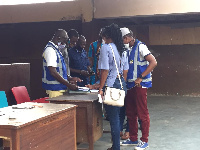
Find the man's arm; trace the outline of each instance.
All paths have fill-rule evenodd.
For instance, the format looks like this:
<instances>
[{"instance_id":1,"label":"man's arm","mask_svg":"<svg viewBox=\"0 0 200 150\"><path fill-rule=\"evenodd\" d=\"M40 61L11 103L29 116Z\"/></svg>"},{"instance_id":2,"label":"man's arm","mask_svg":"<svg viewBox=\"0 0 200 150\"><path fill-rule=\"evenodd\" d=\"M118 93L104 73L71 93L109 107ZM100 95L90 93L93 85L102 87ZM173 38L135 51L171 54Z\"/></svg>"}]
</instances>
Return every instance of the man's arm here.
<instances>
[{"instance_id":1,"label":"man's arm","mask_svg":"<svg viewBox=\"0 0 200 150\"><path fill-rule=\"evenodd\" d=\"M56 70L56 67L48 66L48 68L50 72L51 75L59 82L65 85L70 89L73 90L77 90L78 88L75 84L71 84L61 76L60 75Z\"/></svg>"},{"instance_id":2,"label":"man's arm","mask_svg":"<svg viewBox=\"0 0 200 150\"><path fill-rule=\"evenodd\" d=\"M70 72L73 72L87 77L90 76L89 72L85 70L81 70L70 68Z\"/></svg>"},{"instance_id":3,"label":"man's arm","mask_svg":"<svg viewBox=\"0 0 200 150\"><path fill-rule=\"evenodd\" d=\"M157 66L157 62L155 58L151 53L149 56L148 54L145 58L149 63L148 67L147 68L142 74L143 78L144 77L149 74L149 73L153 71L153 69Z\"/></svg>"},{"instance_id":4,"label":"man's arm","mask_svg":"<svg viewBox=\"0 0 200 150\"><path fill-rule=\"evenodd\" d=\"M153 69L157 66L157 62L155 58L152 54L150 54L145 57L145 58L149 63L149 64L146 70L141 74L142 76L143 77L144 77L149 74L149 73L153 71ZM140 84L142 81L142 79L141 78L137 78L135 81L136 86L140 86Z\"/></svg>"}]
</instances>

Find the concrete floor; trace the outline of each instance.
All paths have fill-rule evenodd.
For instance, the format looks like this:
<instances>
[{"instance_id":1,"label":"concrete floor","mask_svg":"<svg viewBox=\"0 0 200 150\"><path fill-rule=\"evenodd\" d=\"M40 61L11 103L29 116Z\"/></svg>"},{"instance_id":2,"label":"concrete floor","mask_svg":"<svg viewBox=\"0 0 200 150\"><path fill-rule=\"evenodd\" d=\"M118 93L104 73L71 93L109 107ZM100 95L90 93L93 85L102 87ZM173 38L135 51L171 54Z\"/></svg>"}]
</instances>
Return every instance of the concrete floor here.
<instances>
[{"instance_id":1,"label":"concrete floor","mask_svg":"<svg viewBox=\"0 0 200 150\"><path fill-rule=\"evenodd\" d=\"M150 116L150 120L151 122L150 127L149 146L148 150L187 150L200 150L200 146L198 145L200 141L200 97L192 97L170 96L148 96L148 105ZM111 137L110 133L104 133L102 137L94 144L94 150L107 150L107 148L111 147ZM133 150L135 146L121 146L121 150ZM108 121L104 120L104 130L110 130ZM139 131L139 137L141 134L140 129Z\"/></svg>"}]
</instances>

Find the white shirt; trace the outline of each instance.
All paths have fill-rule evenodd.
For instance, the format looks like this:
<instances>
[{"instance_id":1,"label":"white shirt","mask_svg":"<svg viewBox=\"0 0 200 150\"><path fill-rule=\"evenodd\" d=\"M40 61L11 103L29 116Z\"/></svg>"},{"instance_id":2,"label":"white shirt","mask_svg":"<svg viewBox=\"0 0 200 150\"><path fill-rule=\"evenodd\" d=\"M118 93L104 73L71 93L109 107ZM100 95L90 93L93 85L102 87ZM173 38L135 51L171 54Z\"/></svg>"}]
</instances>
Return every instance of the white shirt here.
<instances>
[{"instance_id":1,"label":"white shirt","mask_svg":"<svg viewBox=\"0 0 200 150\"><path fill-rule=\"evenodd\" d=\"M141 43L139 46L140 58L141 61L145 59L144 57L150 54L151 53L147 47L146 45Z\"/></svg>"},{"instance_id":2,"label":"white shirt","mask_svg":"<svg viewBox=\"0 0 200 150\"><path fill-rule=\"evenodd\" d=\"M142 61L146 58L143 58L151 53L146 45L141 43L139 46L140 57L140 61ZM132 47L131 46L130 53L132 51Z\"/></svg>"},{"instance_id":3,"label":"white shirt","mask_svg":"<svg viewBox=\"0 0 200 150\"><path fill-rule=\"evenodd\" d=\"M43 55L43 56L45 59L47 63L47 66L57 67L57 56L55 50L51 47L47 47L44 52ZM52 43L57 49L58 47L58 46L54 44L54 43L50 41L50 43Z\"/></svg>"}]
</instances>

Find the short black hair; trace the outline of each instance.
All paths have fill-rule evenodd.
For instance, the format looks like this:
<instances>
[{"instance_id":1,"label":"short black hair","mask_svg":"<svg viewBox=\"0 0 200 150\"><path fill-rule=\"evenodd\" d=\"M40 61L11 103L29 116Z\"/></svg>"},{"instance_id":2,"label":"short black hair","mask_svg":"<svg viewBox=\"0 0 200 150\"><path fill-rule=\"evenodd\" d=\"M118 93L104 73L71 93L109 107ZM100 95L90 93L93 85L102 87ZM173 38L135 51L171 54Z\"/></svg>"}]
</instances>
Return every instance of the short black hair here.
<instances>
[{"instance_id":1,"label":"short black hair","mask_svg":"<svg viewBox=\"0 0 200 150\"><path fill-rule=\"evenodd\" d=\"M84 40L86 40L85 36L81 35L79 35L78 43L79 41L79 43Z\"/></svg>"},{"instance_id":2,"label":"short black hair","mask_svg":"<svg viewBox=\"0 0 200 150\"><path fill-rule=\"evenodd\" d=\"M73 37L77 37L78 39L79 35L78 33L75 29L71 29L68 31L68 35L70 39Z\"/></svg>"}]
</instances>

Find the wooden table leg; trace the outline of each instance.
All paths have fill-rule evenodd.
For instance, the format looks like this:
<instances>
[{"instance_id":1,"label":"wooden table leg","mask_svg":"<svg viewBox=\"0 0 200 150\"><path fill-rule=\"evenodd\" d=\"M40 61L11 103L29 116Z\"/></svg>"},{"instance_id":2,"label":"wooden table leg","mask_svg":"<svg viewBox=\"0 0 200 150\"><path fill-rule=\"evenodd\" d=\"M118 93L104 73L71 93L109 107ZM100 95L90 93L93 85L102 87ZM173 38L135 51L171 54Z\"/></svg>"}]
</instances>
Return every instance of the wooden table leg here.
<instances>
[{"instance_id":1,"label":"wooden table leg","mask_svg":"<svg viewBox=\"0 0 200 150\"><path fill-rule=\"evenodd\" d=\"M4 139L0 138L0 150L3 149L3 140Z\"/></svg>"},{"instance_id":2,"label":"wooden table leg","mask_svg":"<svg viewBox=\"0 0 200 150\"><path fill-rule=\"evenodd\" d=\"M87 126L88 124L87 128L88 132L87 130L88 135L89 149L90 150L94 150L94 138L93 135L94 137L93 133L94 135L93 130L94 126L93 121L93 114L94 116L93 112L94 114L93 109L93 104L91 105L87 105Z\"/></svg>"},{"instance_id":3,"label":"wooden table leg","mask_svg":"<svg viewBox=\"0 0 200 150\"><path fill-rule=\"evenodd\" d=\"M19 138L21 137L18 136L17 138L17 131L12 131L11 135L10 144L10 150L20 150L20 145Z\"/></svg>"}]
</instances>

